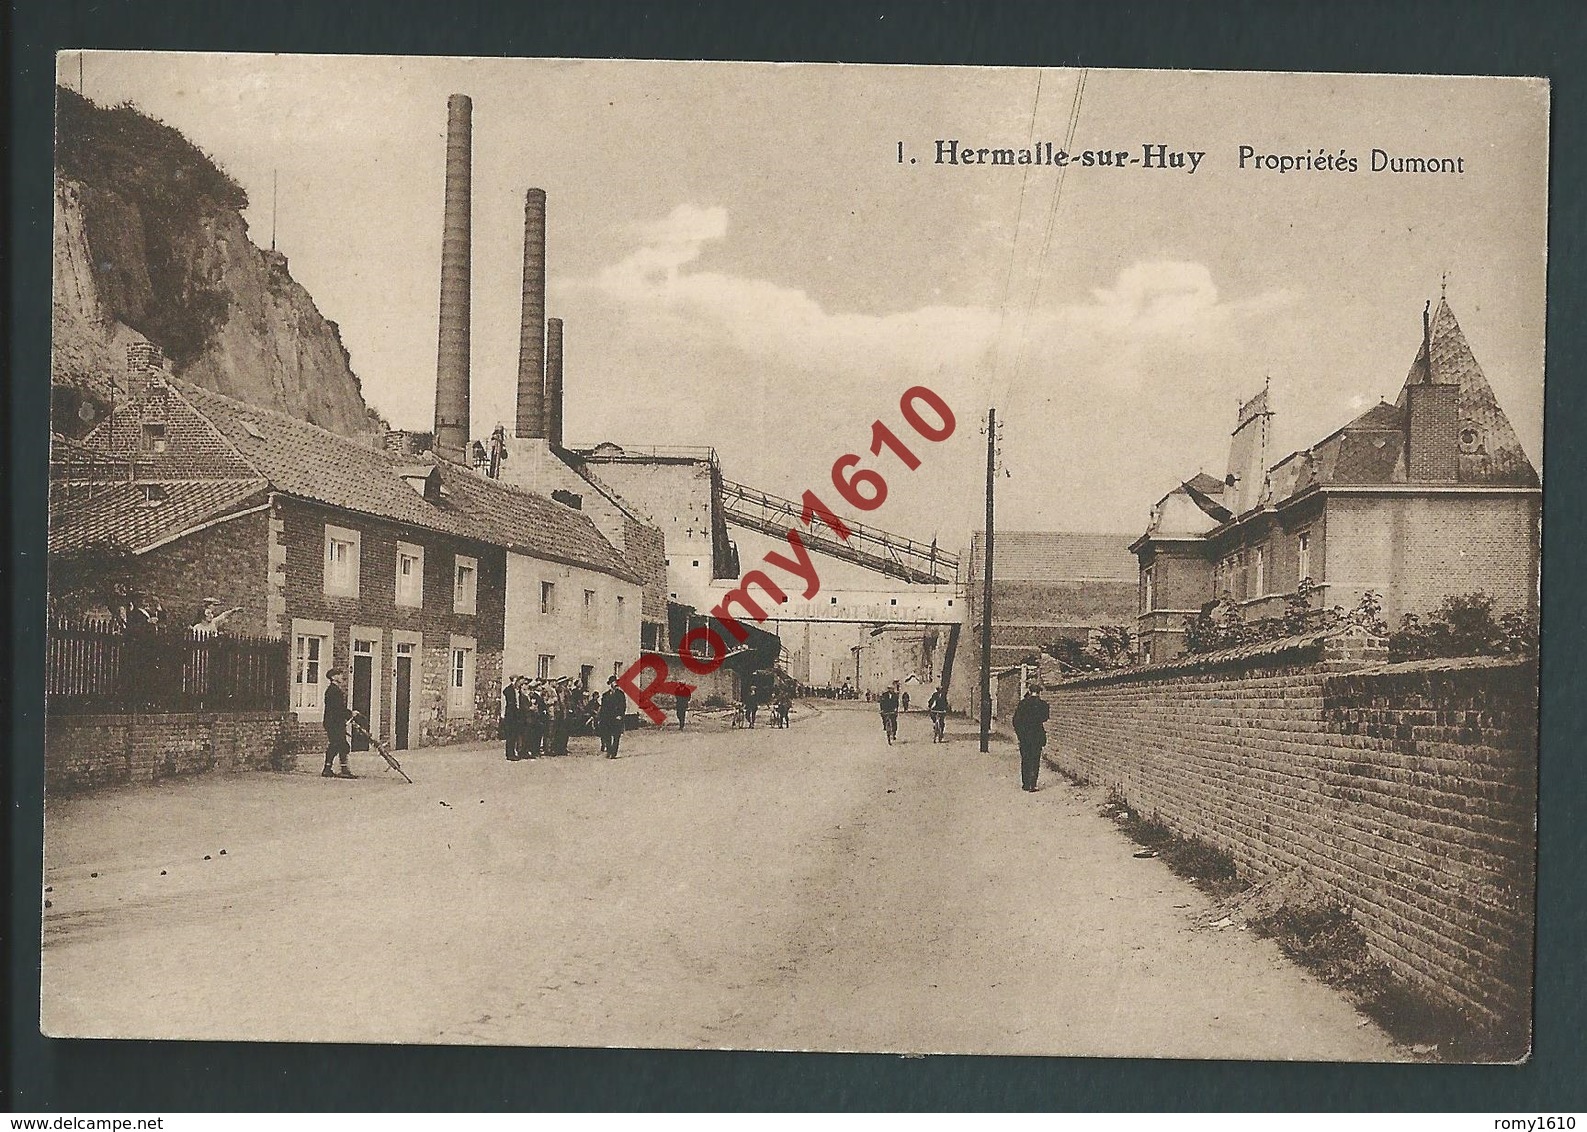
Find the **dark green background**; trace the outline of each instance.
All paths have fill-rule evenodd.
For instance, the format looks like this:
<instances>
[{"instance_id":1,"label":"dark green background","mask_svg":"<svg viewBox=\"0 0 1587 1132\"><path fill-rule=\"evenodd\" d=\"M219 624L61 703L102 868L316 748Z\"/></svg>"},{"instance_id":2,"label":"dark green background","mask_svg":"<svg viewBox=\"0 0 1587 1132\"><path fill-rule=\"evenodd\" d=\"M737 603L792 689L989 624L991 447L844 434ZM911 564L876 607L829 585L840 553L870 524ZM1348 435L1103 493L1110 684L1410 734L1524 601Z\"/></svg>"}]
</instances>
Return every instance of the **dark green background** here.
<instances>
[{"instance_id":1,"label":"dark green background","mask_svg":"<svg viewBox=\"0 0 1587 1132\"><path fill-rule=\"evenodd\" d=\"M1578 4L1418 3L809 4L621 3L588 0L284 3L34 1L8 5L6 103L10 115L9 256L4 334L9 346L11 598L12 696L0 695L12 727L9 790L8 1103L20 1111L652 1109L1465 1110L1523 1115L1587 1109L1584 1014L1584 790L1582 644L1583 465L1584 273L1583 135L1587 24ZM1543 75L1554 80L1546 417L1540 902L1535 1055L1525 1067L1348 1066L951 1057L911 1060L887 1056L48 1041L37 1037L42 718L41 664L51 275L51 123L53 52L68 48L521 55ZM349 978L402 980L351 955L339 957ZM1050 959L1031 954L1033 974Z\"/></svg>"}]
</instances>

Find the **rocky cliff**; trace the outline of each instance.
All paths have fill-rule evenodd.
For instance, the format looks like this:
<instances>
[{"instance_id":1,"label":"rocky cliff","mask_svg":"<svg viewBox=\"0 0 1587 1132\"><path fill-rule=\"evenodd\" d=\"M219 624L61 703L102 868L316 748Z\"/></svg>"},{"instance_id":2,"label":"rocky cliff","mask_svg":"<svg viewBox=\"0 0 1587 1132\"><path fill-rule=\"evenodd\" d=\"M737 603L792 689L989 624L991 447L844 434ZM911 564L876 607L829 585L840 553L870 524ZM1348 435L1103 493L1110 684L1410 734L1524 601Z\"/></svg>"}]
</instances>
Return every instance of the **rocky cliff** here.
<instances>
[{"instance_id":1,"label":"rocky cliff","mask_svg":"<svg viewBox=\"0 0 1587 1132\"><path fill-rule=\"evenodd\" d=\"M126 375L128 344L146 340L161 346L178 376L229 396L286 412L345 435L375 439L384 425L366 405L336 325L321 314L310 295L289 275L286 257L254 246L240 211L248 205L245 192L181 134L128 106L104 109L63 88L58 93L55 241L53 384L87 389L104 398Z\"/></svg>"}]
</instances>

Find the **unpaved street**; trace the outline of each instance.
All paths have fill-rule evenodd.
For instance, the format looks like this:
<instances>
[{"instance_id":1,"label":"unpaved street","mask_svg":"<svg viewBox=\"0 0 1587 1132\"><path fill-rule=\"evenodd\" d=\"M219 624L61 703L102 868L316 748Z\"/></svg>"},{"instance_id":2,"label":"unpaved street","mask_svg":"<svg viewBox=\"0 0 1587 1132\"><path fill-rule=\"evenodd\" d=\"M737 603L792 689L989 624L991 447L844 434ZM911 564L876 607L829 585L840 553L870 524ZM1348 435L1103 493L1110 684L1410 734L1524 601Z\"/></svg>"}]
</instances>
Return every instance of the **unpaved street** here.
<instances>
[{"instance_id":1,"label":"unpaved street","mask_svg":"<svg viewBox=\"0 0 1587 1132\"><path fill-rule=\"evenodd\" d=\"M749 1048L1351 1060L1406 1056L1336 994L1245 933L1202 927L1211 902L1157 861L1133 858L1133 845L1096 812L1099 798L1046 771L1038 794L1018 790L1017 752L1005 741L983 756L963 722L948 745L932 745L923 715L905 716L900 743L889 750L870 705L805 705L791 730L734 731L707 720L699 731L630 734L617 761L595 757L588 739L570 757L507 764L494 744L403 753L414 787L356 755L361 781L324 781L312 773L218 776L61 800L48 806L44 953L45 1030L51 1034L278 1040Z\"/></svg>"}]
</instances>

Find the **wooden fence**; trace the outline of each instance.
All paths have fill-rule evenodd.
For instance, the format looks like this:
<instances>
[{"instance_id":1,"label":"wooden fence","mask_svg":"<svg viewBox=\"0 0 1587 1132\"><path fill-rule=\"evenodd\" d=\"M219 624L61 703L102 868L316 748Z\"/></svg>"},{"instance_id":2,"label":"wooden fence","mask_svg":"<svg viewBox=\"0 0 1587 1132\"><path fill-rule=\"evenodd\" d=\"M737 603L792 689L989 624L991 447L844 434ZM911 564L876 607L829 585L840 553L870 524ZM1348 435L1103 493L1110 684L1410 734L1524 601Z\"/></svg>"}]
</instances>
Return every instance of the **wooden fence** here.
<instances>
[{"instance_id":1,"label":"wooden fence","mask_svg":"<svg viewBox=\"0 0 1587 1132\"><path fill-rule=\"evenodd\" d=\"M224 634L205 634L189 629L129 629L110 621L63 621L53 623L48 636L46 660L46 701L49 712L79 714L267 711L286 710L289 700L288 644L284 639Z\"/></svg>"}]
</instances>

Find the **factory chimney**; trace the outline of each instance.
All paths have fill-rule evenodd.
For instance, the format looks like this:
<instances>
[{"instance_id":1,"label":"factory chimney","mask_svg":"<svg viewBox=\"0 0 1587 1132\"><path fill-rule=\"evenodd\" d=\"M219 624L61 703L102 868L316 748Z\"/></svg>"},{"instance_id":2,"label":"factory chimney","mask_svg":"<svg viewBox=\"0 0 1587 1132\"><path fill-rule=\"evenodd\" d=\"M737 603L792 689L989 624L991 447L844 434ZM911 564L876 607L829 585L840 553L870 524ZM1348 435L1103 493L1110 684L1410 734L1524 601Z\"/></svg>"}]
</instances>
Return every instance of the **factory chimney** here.
<instances>
[{"instance_id":1,"label":"factory chimney","mask_svg":"<svg viewBox=\"0 0 1587 1132\"><path fill-rule=\"evenodd\" d=\"M467 460L470 422L471 186L471 98L455 93L448 98L448 112L437 373L434 425L434 450L438 456L458 462Z\"/></svg>"},{"instance_id":2,"label":"factory chimney","mask_svg":"<svg viewBox=\"0 0 1587 1132\"><path fill-rule=\"evenodd\" d=\"M526 193L521 333L517 394L516 436L523 438L546 438L547 434L545 387L546 335L545 316L546 196L543 189L531 188Z\"/></svg>"},{"instance_id":3,"label":"factory chimney","mask_svg":"<svg viewBox=\"0 0 1587 1132\"><path fill-rule=\"evenodd\" d=\"M559 318L549 318L547 324L545 403L547 416L547 435L551 445L560 448L563 443L563 320Z\"/></svg>"}]
</instances>

